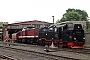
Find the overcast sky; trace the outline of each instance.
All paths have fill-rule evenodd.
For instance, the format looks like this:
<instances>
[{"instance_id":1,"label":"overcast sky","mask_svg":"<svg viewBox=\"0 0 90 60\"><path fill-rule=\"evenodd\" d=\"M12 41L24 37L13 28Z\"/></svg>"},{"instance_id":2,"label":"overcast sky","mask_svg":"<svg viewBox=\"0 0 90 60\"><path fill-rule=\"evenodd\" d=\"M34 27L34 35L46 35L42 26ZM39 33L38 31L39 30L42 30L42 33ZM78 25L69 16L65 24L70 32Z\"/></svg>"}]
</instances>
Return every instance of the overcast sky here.
<instances>
[{"instance_id":1,"label":"overcast sky","mask_svg":"<svg viewBox=\"0 0 90 60\"><path fill-rule=\"evenodd\" d=\"M55 22L59 19L61 19L62 15L65 13L68 8L72 8L84 10L88 13L88 14L90 18L90 6L89 8L90 4L89 0L0 0L0 21L3 21L11 23L15 23L17 21L27 21L38 20L40 21L51 22L52 24L53 20L52 16L55 16Z\"/></svg>"}]
</instances>

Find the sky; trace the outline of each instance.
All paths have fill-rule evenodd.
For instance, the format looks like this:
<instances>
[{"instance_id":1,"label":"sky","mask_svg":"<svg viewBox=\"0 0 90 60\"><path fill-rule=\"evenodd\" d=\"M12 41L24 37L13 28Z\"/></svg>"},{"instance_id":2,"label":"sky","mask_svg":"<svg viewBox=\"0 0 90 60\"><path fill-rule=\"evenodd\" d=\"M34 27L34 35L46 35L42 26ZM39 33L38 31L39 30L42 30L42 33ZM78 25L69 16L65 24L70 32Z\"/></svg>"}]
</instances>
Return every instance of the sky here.
<instances>
[{"instance_id":1,"label":"sky","mask_svg":"<svg viewBox=\"0 0 90 60\"><path fill-rule=\"evenodd\" d=\"M54 16L55 23L58 19L61 19L63 14L65 13L68 8L72 8L76 9L85 10L88 14L89 18L90 16L90 6L89 8L90 4L89 0L0 0L0 21L5 22L13 23L18 22L29 21L36 20L48 22L53 23L53 17L51 16Z\"/></svg>"}]
</instances>

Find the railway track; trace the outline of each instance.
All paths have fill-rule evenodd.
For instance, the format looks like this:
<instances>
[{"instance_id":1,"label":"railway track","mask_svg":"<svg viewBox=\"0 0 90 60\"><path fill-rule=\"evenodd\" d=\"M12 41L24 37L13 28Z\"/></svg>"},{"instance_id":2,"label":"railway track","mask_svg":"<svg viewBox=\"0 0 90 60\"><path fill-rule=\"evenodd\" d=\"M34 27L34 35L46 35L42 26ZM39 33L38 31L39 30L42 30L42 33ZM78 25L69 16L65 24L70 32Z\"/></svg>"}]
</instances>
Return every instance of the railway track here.
<instances>
[{"instance_id":1,"label":"railway track","mask_svg":"<svg viewBox=\"0 0 90 60\"><path fill-rule=\"evenodd\" d=\"M40 57L48 58L50 60L78 60L80 59L68 57L55 55L46 53L33 51L25 50L23 49L13 48L9 46L8 47L6 46L0 46L0 47L4 49L11 50L18 52L21 52L27 54L32 54L37 56Z\"/></svg>"},{"instance_id":2,"label":"railway track","mask_svg":"<svg viewBox=\"0 0 90 60\"><path fill-rule=\"evenodd\" d=\"M65 48L60 48L57 50L61 51L65 51L78 53L86 54L90 54L90 48L77 49L73 49ZM26 44L13 43L7 43L9 42L5 43L2 43L8 45L9 46L10 45L21 46L30 47L34 47L39 48L40 47L44 49L46 47L34 45Z\"/></svg>"},{"instance_id":3,"label":"railway track","mask_svg":"<svg viewBox=\"0 0 90 60\"><path fill-rule=\"evenodd\" d=\"M35 56L47 58L51 60L60 60L58 59L62 60L60 59L65 60L78 60L80 59L67 57L62 56L54 55L46 53L39 52L26 50L14 48L2 46L0 46L1 47L4 49L11 50L12 48L13 51L20 52L28 54L37 55ZM16 60L12 58L11 60ZM9 59L11 58L6 57Z\"/></svg>"},{"instance_id":4,"label":"railway track","mask_svg":"<svg viewBox=\"0 0 90 60\"><path fill-rule=\"evenodd\" d=\"M86 48L80 49L72 49L64 48L60 48L59 51L65 51L78 53L85 54L90 54L90 48Z\"/></svg>"},{"instance_id":5,"label":"railway track","mask_svg":"<svg viewBox=\"0 0 90 60\"><path fill-rule=\"evenodd\" d=\"M9 46L10 45L17 46L21 46L30 47L34 47L38 45L27 44L21 43L16 43L4 42L0 42L0 44L4 45L8 45Z\"/></svg>"},{"instance_id":6,"label":"railway track","mask_svg":"<svg viewBox=\"0 0 90 60\"><path fill-rule=\"evenodd\" d=\"M0 60L17 60L13 58L12 57L1 54L0 55Z\"/></svg>"},{"instance_id":7,"label":"railway track","mask_svg":"<svg viewBox=\"0 0 90 60\"><path fill-rule=\"evenodd\" d=\"M86 48L82 49L72 50L75 52L85 54L90 54L90 49L87 49Z\"/></svg>"}]
</instances>

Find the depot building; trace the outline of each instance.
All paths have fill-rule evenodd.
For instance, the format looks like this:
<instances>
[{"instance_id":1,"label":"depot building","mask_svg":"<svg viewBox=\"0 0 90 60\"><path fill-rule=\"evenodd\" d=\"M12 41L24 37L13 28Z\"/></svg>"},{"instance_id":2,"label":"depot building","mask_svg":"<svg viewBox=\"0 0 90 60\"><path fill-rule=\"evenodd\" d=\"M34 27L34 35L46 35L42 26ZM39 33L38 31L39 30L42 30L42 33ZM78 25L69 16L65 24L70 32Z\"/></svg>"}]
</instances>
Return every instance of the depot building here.
<instances>
[{"instance_id":1,"label":"depot building","mask_svg":"<svg viewBox=\"0 0 90 60\"><path fill-rule=\"evenodd\" d=\"M42 21L34 20L32 21L28 21L16 23L8 24L3 25L3 40L7 38L11 38L12 40L12 34L14 33L18 33L16 32L20 31L25 27L30 27L41 28L51 26L49 25L54 24L52 23Z\"/></svg>"}]
</instances>

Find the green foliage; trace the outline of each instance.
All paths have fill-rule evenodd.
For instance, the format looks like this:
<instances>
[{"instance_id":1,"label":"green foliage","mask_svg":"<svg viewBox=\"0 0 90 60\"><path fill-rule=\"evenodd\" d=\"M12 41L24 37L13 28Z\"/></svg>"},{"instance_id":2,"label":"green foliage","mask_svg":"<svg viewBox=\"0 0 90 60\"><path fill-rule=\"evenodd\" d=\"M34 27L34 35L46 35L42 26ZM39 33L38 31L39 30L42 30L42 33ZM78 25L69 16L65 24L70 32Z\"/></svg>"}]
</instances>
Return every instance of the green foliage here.
<instances>
[{"instance_id":1,"label":"green foliage","mask_svg":"<svg viewBox=\"0 0 90 60\"><path fill-rule=\"evenodd\" d=\"M87 27L87 31L90 32L90 22L87 21L86 23Z\"/></svg>"},{"instance_id":2,"label":"green foliage","mask_svg":"<svg viewBox=\"0 0 90 60\"><path fill-rule=\"evenodd\" d=\"M87 21L88 16L87 12L83 11L85 10L76 9L72 9L68 8L70 9L66 10L66 13L64 13L62 18L58 21L56 23L67 21Z\"/></svg>"},{"instance_id":3,"label":"green foliage","mask_svg":"<svg viewBox=\"0 0 90 60\"><path fill-rule=\"evenodd\" d=\"M2 25L4 24L8 24L8 22L0 22L0 27L4 26Z\"/></svg>"},{"instance_id":4,"label":"green foliage","mask_svg":"<svg viewBox=\"0 0 90 60\"><path fill-rule=\"evenodd\" d=\"M70 9L66 10L66 13L70 13L69 12L75 13L76 11L76 15L77 14L81 17L81 21L87 21L88 16L87 12L83 11L85 10L76 9L72 9L68 8ZM73 17L73 19L74 19L74 18ZM77 19L77 21L78 21L78 20Z\"/></svg>"},{"instance_id":5,"label":"green foliage","mask_svg":"<svg viewBox=\"0 0 90 60\"><path fill-rule=\"evenodd\" d=\"M60 22L59 18L56 22L56 23L60 23Z\"/></svg>"},{"instance_id":6,"label":"green foliage","mask_svg":"<svg viewBox=\"0 0 90 60\"><path fill-rule=\"evenodd\" d=\"M4 24L8 24L8 22L0 22L0 32L2 32L3 23Z\"/></svg>"},{"instance_id":7,"label":"green foliage","mask_svg":"<svg viewBox=\"0 0 90 60\"><path fill-rule=\"evenodd\" d=\"M81 20L81 16L76 12L69 12L64 14L64 19L67 21L75 21L79 20L80 21Z\"/></svg>"}]
</instances>

